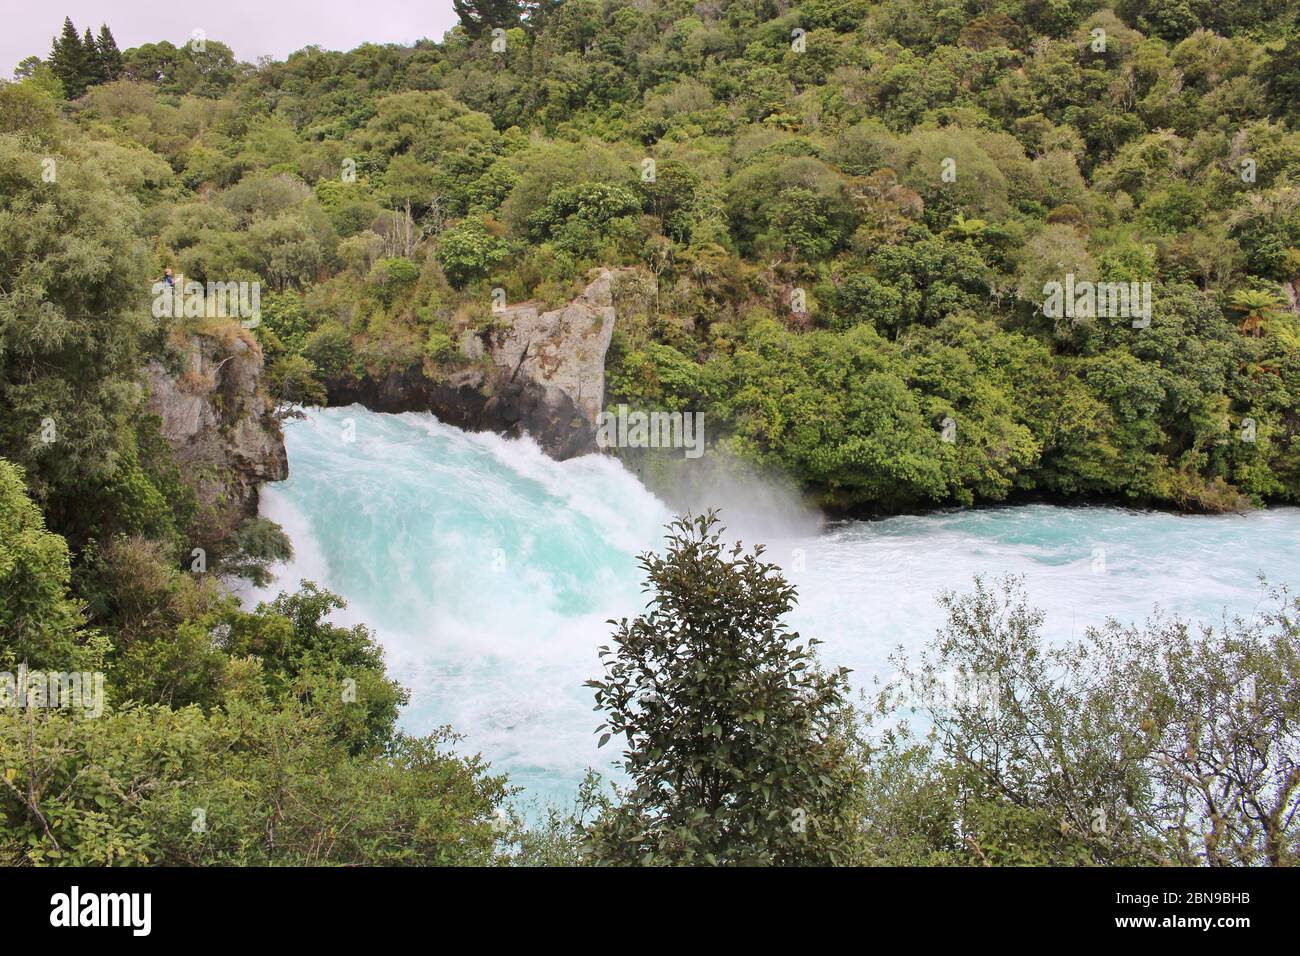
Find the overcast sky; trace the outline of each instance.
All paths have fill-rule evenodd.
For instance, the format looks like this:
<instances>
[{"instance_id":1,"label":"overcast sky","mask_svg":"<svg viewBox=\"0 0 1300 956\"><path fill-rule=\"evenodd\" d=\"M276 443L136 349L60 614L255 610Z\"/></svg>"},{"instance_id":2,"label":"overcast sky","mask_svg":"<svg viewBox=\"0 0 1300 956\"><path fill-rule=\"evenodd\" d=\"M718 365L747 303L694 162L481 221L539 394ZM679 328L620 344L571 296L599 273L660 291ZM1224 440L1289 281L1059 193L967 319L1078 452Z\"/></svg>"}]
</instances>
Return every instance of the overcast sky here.
<instances>
[{"instance_id":1,"label":"overcast sky","mask_svg":"<svg viewBox=\"0 0 1300 956\"><path fill-rule=\"evenodd\" d=\"M177 45L187 41L195 28L203 29L208 38L227 43L239 60L251 62L266 54L282 60L290 53L313 43L328 49L349 50L365 41L411 43L422 37L438 40L457 22L450 0L37 0L0 0L0 76L9 79L16 64L29 55L48 56L52 38L59 33L65 16L70 16L81 34L89 26L96 35L101 23L107 23L121 49L166 39Z\"/></svg>"}]
</instances>

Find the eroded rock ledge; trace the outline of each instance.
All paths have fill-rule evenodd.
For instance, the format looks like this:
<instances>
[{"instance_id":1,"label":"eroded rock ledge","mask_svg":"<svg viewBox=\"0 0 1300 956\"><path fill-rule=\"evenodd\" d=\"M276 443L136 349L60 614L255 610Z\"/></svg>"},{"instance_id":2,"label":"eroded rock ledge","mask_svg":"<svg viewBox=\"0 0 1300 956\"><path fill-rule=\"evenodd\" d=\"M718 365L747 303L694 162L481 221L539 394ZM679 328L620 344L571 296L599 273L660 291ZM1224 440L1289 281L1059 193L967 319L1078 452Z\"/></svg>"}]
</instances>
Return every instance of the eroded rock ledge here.
<instances>
[{"instance_id":1,"label":"eroded rock ledge","mask_svg":"<svg viewBox=\"0 0 1300 956\"><path fill-rule=\"evenodd\" d=\"M539 312L531 302L506 308L488 333L468 336L461 346L466 358L489 360L434 381L419 366L391 373L377 380L331 385L329 396L330 405L358 403L379 412L430 411L441 421L471 431L488 430L512 436L529 434L554 458L564 459L596 450L596 423L604 402L605 360L616 320L612 297L616 271L603 269L579 296L560 309Z\"/></svg>"},{"instance_id":2,"label":"eroded rock ledge","mask_svg":"<svg viewBox=\"0 0 1300 956\"><path fill-rule=\"evenodd\" d=\"M212 333L183 333L175 338L182 355L180 371L152 361L145 369L150 393L145 409L161 417L161 433L173 448L178 462L207 516L227 531L235 529L245 518L257 515L259 486L262 482L284 480L289 472L283 436L271 402L260 388L264 356L252 335L234 325Z\"/></svg>"}]
</instances>

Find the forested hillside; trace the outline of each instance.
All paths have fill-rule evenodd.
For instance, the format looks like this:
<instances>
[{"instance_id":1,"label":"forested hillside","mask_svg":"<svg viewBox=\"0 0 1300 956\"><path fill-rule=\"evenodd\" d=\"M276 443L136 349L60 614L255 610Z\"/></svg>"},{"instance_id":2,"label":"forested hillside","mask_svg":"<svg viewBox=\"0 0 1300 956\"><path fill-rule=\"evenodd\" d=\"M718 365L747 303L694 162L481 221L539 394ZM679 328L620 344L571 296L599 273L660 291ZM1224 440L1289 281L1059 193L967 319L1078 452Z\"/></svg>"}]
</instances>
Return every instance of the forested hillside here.
<instances>
[{"instance_id":1,"label":"forested hillside","mask_svg":"<svg viewBox=\"0 0 1300 956\"><path fill-rule=\"evenodd\" d=\"M395 730L401 695L368 631L328 623L336 598L309 585L253 612L239 607L189 557L200 544L214 572L255 577L288 547L276 527L254 518L218 533L145 406L145 366L176 367L187 335L243 342L266 357L265 383L277 405L323 404L393 372L414 369L435 382L484 361L469 344L499 320L493 296L554 306L574 297L597 266L621 267L606 405L702 413L714 450L789 476L824 508L872 513L1036 495L1218 511L1300 500L1300 23L1285 0L704 0L545 0L539 3L455 1L462 23L439 42L296 52L284 62L238 63L238 37L167 38L119 52L109 25L68 23L50 52L34 51L0 92L0 664L109 672L110 715L97 722L42 716L37 746L8 718L0 862L491 862L510 838L524 855L568 852L567 830L523 836L505 815L506 781L443 749L444 735L414 741ZM980 822L1007 843L1006 861L1152 862L1180 852L1159 846L1157 812L1104 851L1056 825L1059 807L1004 806L991 788ZM875 814L875 835L843 837L844 807L831 806L830 859L973 861L968 846L918 832L906 806ZM905 749L863 778L850 733L824 753L837 788L881 796L908 779L942 804L971 784ZM159 318L150 307L164 269L199 283L261 283L260 322ZM698 849L672 830L654 850L632 845L626 808L596 833L609 859L803 861L805 856ZM1049 288L1094 283L1135 289L1134 309L1109 313L1100 299L1052 309ZM1235 862L1294 858L1295 835L1249 831L1234 844ZM1155 786L1127 763L1106 781L1117 792ZM828 713L843 704L831 678L818 686ZM348 680L361 709L336 703ZM1279 701L1294 686L1272 671Z\"/></svg>"},{"instance_id":2,"label":"forested hillside","mask_svg":"<svg viewBox=\"0 0 1300 956\"><path fill-rule=\"evenodd\" d=\"M165 41L126 51L118 68L94 64L85 96L64 108L77 128L56 134L66 150L86 140L119 144L113 168L141 204L149 259L199 281L258 279L267 287L261 338L283 398L320 401L333 386L423 363L436 375L473 362L460 349L465 333L492 323L491 292L554 303L571 296L594 264L637 266L644 282L627 281L611 361L611 403L705 412L711 440L788 472L827 505L887 510L927 503L997 501L1019 492L1106 497L1213 510L1300 493L1296 279L1300 272L1300 49L1286 4L1090 3L605 3L573 1L521 13L513 4L471 9L444 42L337 53L308 48L277 64L239 65L214 37L199 51ZM1148 326L1118 316L1044 314L1044 285L1073 279L1151 284ZM33 79L6 94L43 113L60 66L25 64ZM33 156L57 145L24 123Z\"/></svg>"}]
</instances>

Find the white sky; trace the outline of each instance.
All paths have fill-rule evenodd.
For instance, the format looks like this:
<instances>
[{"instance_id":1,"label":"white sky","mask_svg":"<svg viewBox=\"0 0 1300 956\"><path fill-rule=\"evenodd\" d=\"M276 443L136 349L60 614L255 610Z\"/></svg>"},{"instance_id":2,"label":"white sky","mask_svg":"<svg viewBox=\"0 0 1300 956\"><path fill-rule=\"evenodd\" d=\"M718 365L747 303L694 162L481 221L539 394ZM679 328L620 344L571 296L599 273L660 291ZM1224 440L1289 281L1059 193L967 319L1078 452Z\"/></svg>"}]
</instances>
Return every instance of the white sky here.
<instances>
[{"instance_id":1,"label":"white sky","mask_svg":"<svg viewBox=\"0 0 1300 956\"><path fill-rule=\"evenodd\" d=\"M177 45L186 42L195 28L203 28L208 38L228 44L238 59L250 62L265 54L282 60L290 53L313 43L328 49L349 50L363 42L410 44L423 37L438 40L457 22L450 0L39 0L0 0L0 77L9 79L16 64L29 55L48 56L52 38L60 32L66 15L82 34L88 25L96 35L101 23L107 23L121 49L166 39Z\"/></svg>"}]
</instances>

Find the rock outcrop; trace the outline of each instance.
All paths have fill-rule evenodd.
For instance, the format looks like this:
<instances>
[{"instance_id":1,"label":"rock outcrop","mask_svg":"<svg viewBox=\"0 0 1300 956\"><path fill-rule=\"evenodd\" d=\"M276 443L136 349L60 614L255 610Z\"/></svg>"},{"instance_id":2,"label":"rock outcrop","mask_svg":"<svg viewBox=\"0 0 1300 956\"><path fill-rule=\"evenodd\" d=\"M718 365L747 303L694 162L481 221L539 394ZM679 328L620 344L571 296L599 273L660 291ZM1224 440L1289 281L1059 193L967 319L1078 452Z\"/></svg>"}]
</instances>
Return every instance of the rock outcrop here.
<instances>
[{"instance_id":1,"label":"rock outcrop","mask_svg":"<svg viewBox=\"0 0 1300 956\"><path fill-rule=\"evenodd\" d=\"M146 368L150 394L145 408L161 418L161 432L174 451L182 472L195 492L206 518L222 525L212 531L233 530L243 519L257 515L259 486L262 482L283 480L288 474L287 454L271 402L260 389L264 357L254 337L240 329L230 327L219 334L186 334L181 340L182 363L179 371L154 362Z\"/></svg>"},{"instance_id":2,"label":"rock outcrop","mask_svg":"<svg viewBox=\"0 0 1300 956\"><path fill-rule=\"evenodd\" d=\"M505 309L501 314L502 322L490 337L491 353L496 366L509 370L512 379L521 373L549 389L557 389L566 395L589 422L595 422L603 407L605 378L605 360L615 324L615 312L612 302L613 272L603 269L581 295L560 309L539 313L534 305L526 304Z\"/></svg>"},{"instance_id":3,"label":"rock outcrop","mask_svg":"<svg viewBox=\"0 0 1300 956\"><path fill-rule=\"evenodd\" d=\"M468 335L460 347L466 358L488 360L435 381L419 367L393 372L380 379L351 384L333 384L330 389L331 405L358 403L380 412L429 411L445 422L470 431L488 430L508 435L529 434L552 458L567 459L596 449L597 419L604 405L605 361L615 324L612 289L616 273L602 270L578 297L559 309L542 311L530 303L508 307L498 314L492 328L479 335Z\"/></svg>"}]
</instances>

